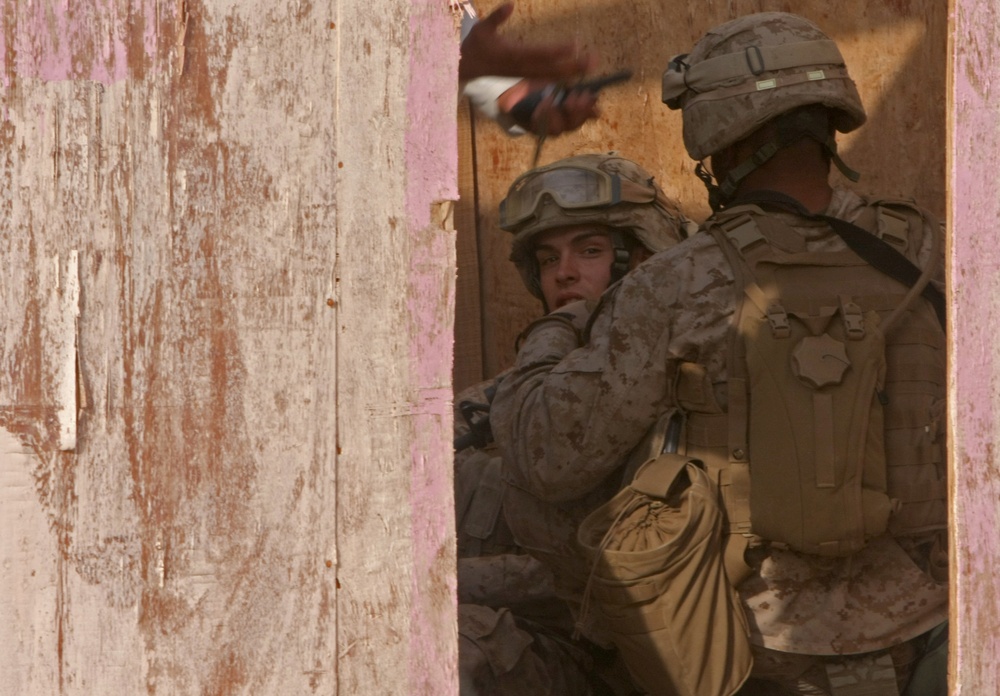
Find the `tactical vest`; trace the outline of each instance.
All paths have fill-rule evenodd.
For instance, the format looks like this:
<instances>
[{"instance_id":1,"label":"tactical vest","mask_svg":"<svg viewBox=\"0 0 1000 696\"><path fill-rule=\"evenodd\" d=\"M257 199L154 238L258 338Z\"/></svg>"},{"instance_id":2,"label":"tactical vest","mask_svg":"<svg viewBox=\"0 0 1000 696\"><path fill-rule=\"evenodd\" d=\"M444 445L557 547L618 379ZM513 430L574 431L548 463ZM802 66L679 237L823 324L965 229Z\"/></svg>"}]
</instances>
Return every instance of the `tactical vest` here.
<instances>
[{"instance_id":1,"label":"tactical vest","mask_svg":"<svg viewBox=\"0 0 1000 696\"><path fill-rule=\"evenodd\" d=\"M521 552L501 513L504 487L501 475L501 458L495 444L491 444L485 448L465 451L456 458L455 480L457 548L459 558L484 556Z\"/></svg>"},{"instance_id":2,"label":"tactical vest","mask_svg":"<svg viewBox=\"0 0 1000 696\"><path fill-rule=\"evenodd\" d=\"M738 297L729 334L726 385L712 384L703 365L685 362L680 369L676 395L685 418L681 453L701 460L717 478L727 513L728 533L744 537L738 551L765 541L812 554L841 557L858 551L869 539L888 531L895 537L914 536L947 528L945 401L946 351L944 330L930 304L850 251L810 252L803 236L777 216L747 204L722 212L707 227L732 264ZM924 236L925 220L918 210L903 202L879 202L868 206L856 223L913 259ZM724 385L727 405L723 410L714 394ZM941 257L938 238L929 263Z\"/></svg>"}]
</instances>

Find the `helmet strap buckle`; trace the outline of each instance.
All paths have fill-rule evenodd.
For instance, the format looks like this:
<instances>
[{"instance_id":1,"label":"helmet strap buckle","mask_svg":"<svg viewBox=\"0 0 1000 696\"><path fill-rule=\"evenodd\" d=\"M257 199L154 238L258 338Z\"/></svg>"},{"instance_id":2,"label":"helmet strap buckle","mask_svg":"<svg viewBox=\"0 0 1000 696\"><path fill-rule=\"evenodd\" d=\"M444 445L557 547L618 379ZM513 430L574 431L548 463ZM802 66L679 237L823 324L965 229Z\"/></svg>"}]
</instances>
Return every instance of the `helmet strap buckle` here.
<instances>
[{"instance_id":1,"label":"helmet strap buckle","mask_svg":"<svg viewBox=\"0 0 1000 696\"><path fill-rule=\"evenodd\" d=\"M764 57L760 47L756 45L752 45L745 48L745 54L747 65L751 73L755 76L761 75L766 70Z\"/></svg>"},{"instance_id":2,"label":"helmet strap buckle","mask_svg":"<svg viewBox=\"0 0 1000 696\"><path fill-rule=\"evenodd\" d=\"M830 155L832 161L840 173L852 182L858 182L860 178L861 174L848 166L839 155L836 149L835 142L833 147L825 146Z\"/></svg>"},{"instance_id":3,"label":"helmet strap buckle","mask_svg":"<svg viewBox=\"0 0 1000 696\"><path fill-rule=\"evenodd\" d=\"M704 184L708 192L709 205L713 211L718 212L723 207L723 197L720 188L716 183L712 174L705 165L703 161L699 161L695 168L695 174Z\"/></svg>"},{"instance_id":4,"label":"helmet strap buckle","mask_svg":"<svg viewBox=\"0 0 1000 696\"><path fill-rule=\"evenodd\" d=\"M712 207L716 211L733 199L740 184L744 179L774 157L783 145L778 138L767 143L759 148L747 159L727 173L725 180L721 182L717 188L717 202L720 208ZM710 190L710 206L712 203Z\"/></svg>"},{"instance_id":5,"label":"helmet strap buckle","mask_svg":"<svg viewBox=\"0 0 1000 696\"><path fill-rule=\"evenodd\" d=\"M610 235L613 247L614 257L611 267L611 271L610 278L612 283L616 282L626 275L630 269L631 254L626 244L625 237L620 230L613 230Z\"/></svg>"}]
</instances>

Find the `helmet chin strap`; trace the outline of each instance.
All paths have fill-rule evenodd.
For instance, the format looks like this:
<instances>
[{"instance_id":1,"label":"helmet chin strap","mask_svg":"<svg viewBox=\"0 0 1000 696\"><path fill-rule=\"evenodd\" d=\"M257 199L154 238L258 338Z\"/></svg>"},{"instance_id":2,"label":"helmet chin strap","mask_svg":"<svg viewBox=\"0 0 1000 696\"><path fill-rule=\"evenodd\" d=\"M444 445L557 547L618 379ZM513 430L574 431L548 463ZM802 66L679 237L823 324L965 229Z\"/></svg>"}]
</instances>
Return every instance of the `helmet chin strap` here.
<instances>
[{"instance_id":1,"label":"helmet chin strap","mask_svg":"<svg viewBox=\"0 0 1000 696\"><path fill-rule=\"evenodd\" d=\"M610 234L614 256L611 267L610 282L615 283L627 274L630 269L630 263L631 255L626 245L624 234L618 230L613 230Z\"/></svg>"},{"instance_id":2,"label":"helmet chin strap","mask_svg":"<svg viewBox=\"0 0 1000 696\"><path fill-rule=\"evenodd\" d=\"M541 301L544 314L548 314L551 310L547 302L541 286L540 269L537 260L532 257L531 259L530 284L529 291Z\"/></svg>"},{"instance_id":3,"label":"helmet chin strap","mask_svg":"<svg viewBox=\"0 0 1000 696\"><path fill-rule=\"evenodd\" d=\"M837 152L836 140L829 126L829 113L824 109L801 109L776 118L776 133L774 138L757 149L751 156L729 171L721 183L715 184L714 178L701 161L696 165L695 173L705 184L708 190L710 207L717 212L734 199L737 189L744 179L771 159L782 149L791 145L806 136L820 145L840 172L851 181L857 182L861 175L847 166Z\"/></svg>"},{"instance_id":4,"label":"helmet chin strap","mask_svg":"<svg viewBox=\"0 0 1000 696\"><path fill-rule=\"evenodd\" d=\"M713 175L704 164L704 161L699 161L695 168L695 174L704 184L708 192L708 199L710 207L714 212L718 212L723 206L722 194L720 188L716 183Z\"/></svg>"}]
</instances>

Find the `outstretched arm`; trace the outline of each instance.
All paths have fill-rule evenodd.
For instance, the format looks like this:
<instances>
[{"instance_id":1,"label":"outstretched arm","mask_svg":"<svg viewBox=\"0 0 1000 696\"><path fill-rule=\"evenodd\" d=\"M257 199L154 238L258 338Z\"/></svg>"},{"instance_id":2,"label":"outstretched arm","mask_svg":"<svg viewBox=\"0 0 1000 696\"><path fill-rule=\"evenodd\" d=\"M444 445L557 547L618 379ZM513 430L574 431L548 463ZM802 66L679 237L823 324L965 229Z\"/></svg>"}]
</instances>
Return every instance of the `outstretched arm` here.
<instances>
[{"instance_id":1,"label":"outstretched arm","mask_svg":"<svg viewBox=\"0 0 1000 696\"><path fill-rule=\"evenodd\" d=\"M545 89L550 83L534 80L522 80L503 93L497 100L497 106L501 114L512 114L514 107L536 90L547 93L532 111L528 122L516 119L519 125L537 135L555 136L578 129L587 121L598 117L597 100L598 96L596 92L571 90L560 95L556 89Z\"/></svg>"},{"instance_id":2,"label":"outstretched arm","mask_svg":"<svg viewBox=\"0 0 1000 696\"><path fill-rule=\"evenodd\" d=\"M573 42L554 44L525 44L507 40L498 33L499 28L512 14L514 7L513 3L504 3L472 28L462 43L458 78L463 81L486 75L507 76L560 80L580 76L592 70L597 62L595 56L589 53L581 53Z\"/></svg>"}]
</instances>

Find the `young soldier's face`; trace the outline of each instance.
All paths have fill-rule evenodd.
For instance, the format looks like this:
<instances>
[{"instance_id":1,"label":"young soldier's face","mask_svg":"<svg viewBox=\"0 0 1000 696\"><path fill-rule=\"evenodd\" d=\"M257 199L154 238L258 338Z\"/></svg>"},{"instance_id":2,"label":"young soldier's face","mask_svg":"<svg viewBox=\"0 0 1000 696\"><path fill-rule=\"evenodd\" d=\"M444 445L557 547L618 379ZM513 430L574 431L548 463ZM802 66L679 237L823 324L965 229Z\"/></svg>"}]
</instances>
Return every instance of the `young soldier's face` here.
<instances>
[{"instance_id":1,"label":"young soldier's face","mask_svg":"<svg viewBox=\"0 0 1000 696\"><path fill-rule=\"evenodd\" d=\"M535 256L539 269L541 290L549 309L554 310L576 300L597 300L610 283L614 252L608 228L600 225L586 224L555 228L539 235L535 243Z\"/></svg>"}]
</instances>

